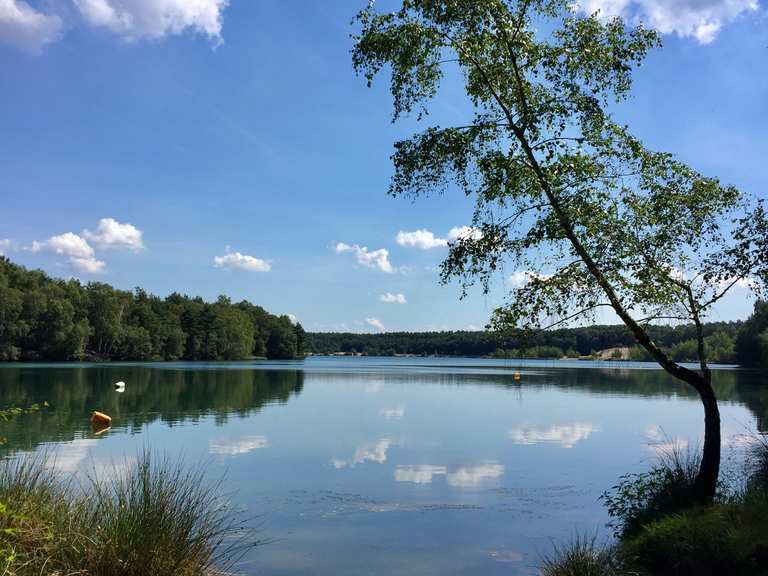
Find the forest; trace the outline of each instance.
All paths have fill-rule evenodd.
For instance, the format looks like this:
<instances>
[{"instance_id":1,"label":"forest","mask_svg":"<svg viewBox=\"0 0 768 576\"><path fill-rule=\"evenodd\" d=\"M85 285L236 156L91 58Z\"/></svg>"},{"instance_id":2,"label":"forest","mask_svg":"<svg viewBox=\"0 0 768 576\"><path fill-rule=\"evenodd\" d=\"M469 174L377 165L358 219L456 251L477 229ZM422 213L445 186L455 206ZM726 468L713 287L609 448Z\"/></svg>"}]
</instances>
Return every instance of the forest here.
<instances>
[{"instance_id":1,"label":"forest","mask_svg":"<svg viewBox=\"0 0 768 576\"><path fill-rule=\"evenodd\" d=\"M367 355L388 356L399 354L453 356L490 356L520 358L537 358L588 357L608 348L627 347L633 360L650 360L644 350L637 346L633 336L624 325L594 325L582 327L530 332L526 331L511 331L501 334L485 331L396 332L374 334L342 333L307 333L306 352L315 354L352 353ZM708 323L703 326L710 361L717 363L737 363L747 366L768 366L768 302L758 301L751 317L746 321ZM676 326L654 325L647 326L651 337L677 361L698 361L694 324L685 324Z\"/></svg>"},{"instance_id":2,"label":"forest","mask_svg":"<svg viewBox=\"0 0 768 576\"><path fill-rule=\"evenodd\" d=\"M239 360L255 358L286 359L300 357L303 353L305 334L300 324L293 324L287 316L276 316L247 301L232 303L228 297L220 296L214 303L175 293L163 298L151 295L139 288L132 292L119 290L105 283L91 282L84 285L77 280L53 279L40 270L29 270L0 256L0 361L133 360Z\"/></svg>"}]
</instances>

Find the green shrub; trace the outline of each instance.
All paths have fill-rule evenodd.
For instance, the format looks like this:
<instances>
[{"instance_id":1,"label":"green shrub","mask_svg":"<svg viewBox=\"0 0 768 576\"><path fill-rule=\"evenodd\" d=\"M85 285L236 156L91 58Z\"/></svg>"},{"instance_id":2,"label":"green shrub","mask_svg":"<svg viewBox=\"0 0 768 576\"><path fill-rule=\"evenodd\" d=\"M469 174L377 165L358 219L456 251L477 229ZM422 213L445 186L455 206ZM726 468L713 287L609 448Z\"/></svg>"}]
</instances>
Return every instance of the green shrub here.
<instances>
[{"instance_id":1,"label":"green shrub","mask_svg":"<svg viewBox=\"0 0 768 576\"><path fill-rule=\"evenodd\" d=\"M749 496L745 501L734 504L718 504L707 507L699 507L677 514L673 514L647 524L634 536L623 541L620 550L638 568L656 576L756 576L768 574L768 498L762 497Z\"/></svg>"},{"instance_id":2,"label":"green shrub","mask_svg":"<svg viewBox=\"0 0 768 576\"><path fill-rule=\"evenodd\" d=\"M600 544L595 537L589 538L577 536L570 544L564 547L555 547L551 556L542 559L541 576L617 576L626 574L621 567L621 563L615 552L614 548L606 544Z\"/></svg>"}]
</instances>

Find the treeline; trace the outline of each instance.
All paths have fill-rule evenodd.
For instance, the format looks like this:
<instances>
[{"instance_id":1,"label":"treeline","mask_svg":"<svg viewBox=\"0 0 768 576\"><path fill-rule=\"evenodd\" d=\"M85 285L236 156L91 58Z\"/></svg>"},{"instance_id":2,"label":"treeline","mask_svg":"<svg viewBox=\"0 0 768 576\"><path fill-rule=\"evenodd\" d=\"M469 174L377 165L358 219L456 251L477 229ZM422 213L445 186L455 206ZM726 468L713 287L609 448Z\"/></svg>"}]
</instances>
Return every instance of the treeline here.
<instances>
[{"instance_id":1,"label":"treeline","mask_svg":"<svg viewBox=\"0 0 768 576\"><path fill-rule=\"evenodd\" d=\"M504 335L481 331L405 332L391 332L376 334L336 333L307 333L307 351L315 354L346 353L387 356L401 354L451 356L500 356L538 358L580 357L593 355L599 351L611 348L624 347L632 348L637 343L625 325L596 325L584 327L532 332L512 332ZM734 343L743 322L720 322L707 324L704 327L705 336L718 347L718 356L735 358ZM676 326L652 326L648 328L655 341L664 348L669 350L684 343L686 351L689 343L695 343L695 327L691 325Z\"/></svg>"},{"instance_id":2,"label":"treeline","mask_svg":"<svg viewBox=\"0 0 768 576\"><path fill-rule=\"evenodd\" d=\"M481 331L393 332L378 334L334 333L307 333L307 352L317 354L343 353L382 356L404 355L445 356L489 356L519 358L574 358L595 356L597 352L612 348L629 348L631 360L650 360L643 349L637 346L634 337L624 325L599 325L583 327L533 332L513 332L503 335ZM703 328L709 361L716 363L738 363L751 366L768 365L768 303L758 302L751 318L745 322L716 322L705 324ZM649 334L676 361L697 361L696 329L693 325L649 326Z\"/></svg>"},{"instance_id":3,"label":"treeline","mask_svg":"<svg viewBox=\"0 0 768 576\"><path fill-rule=\"evenodd\" d=\"M276 316L246 301L234 303L222 295L213 303L175 293L163 299L137 288L134 292L118 290L108 284L93 282L84 285L76 280L52 279L40 270L28 270L0 256L0 361L38 360L239 360L252 358L289 359L303 355L305 333L300 324L294 325L287 316Z\"/></svg>"}]
</instances>

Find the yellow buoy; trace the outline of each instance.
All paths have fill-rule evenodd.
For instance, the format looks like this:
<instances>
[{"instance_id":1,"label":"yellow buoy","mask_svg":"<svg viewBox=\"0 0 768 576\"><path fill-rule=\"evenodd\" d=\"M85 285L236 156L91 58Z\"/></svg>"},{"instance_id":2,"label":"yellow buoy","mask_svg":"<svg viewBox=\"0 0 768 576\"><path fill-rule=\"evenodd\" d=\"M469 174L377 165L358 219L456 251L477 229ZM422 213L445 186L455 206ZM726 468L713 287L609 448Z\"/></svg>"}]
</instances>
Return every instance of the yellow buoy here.
<instances>
[{"instance_id":1,"label":"yellow buoy","mask_svg":"<svg viewBox=\"0 0 768 576\"><path fill-rule=\"evenodd\" d=\"M516 371L513 375L513 379L516 380L516 381L521 379L521 373Z\"/></svg>"}]
</instances>

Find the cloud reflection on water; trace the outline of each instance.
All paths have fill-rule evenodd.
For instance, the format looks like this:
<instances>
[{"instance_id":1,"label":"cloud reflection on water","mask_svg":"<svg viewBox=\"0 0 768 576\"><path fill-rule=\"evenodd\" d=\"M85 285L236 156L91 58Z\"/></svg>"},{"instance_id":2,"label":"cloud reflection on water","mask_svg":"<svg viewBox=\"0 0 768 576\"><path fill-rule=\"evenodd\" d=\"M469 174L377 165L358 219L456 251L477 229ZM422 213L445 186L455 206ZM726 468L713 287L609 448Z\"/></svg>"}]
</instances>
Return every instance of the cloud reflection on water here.
<instances>
[{"instance_id":1,"label":"cloud reflection on water","mask_svg":"<svg viewBox=\"0 0 768 576\"><path fill-rule=\"evenodd\" d=\"M447 484L453 487L464 488L475 488L488 481L501 478L505 469L504 465L496 462L488 462L474 466L463 466L449 472L448 466L427 464L417 465L404 465L398 466L394 473L394 479L398 482L408 482L418 484L431 484L436 476L445 476Z\"/></svg>"},{"instance_id":2,"label":"cloud reflection on water","mask_svg":"<svg viewBox=\"0 0 768 576\"><path fill-rule=\"evenodd\" d=\"M398 406L396 407L386 408L382 408L379 412L380 416L387 420L401 420L405 415L405 406Z\"/></svg>"},{"instance_id":3,"label":"cloud reflection on water","mask_svg":"<svg viewBox=\"0 0 768 576\"><path fill-rule=\"evenodd\" d=\"M344 459L334 458L331 462L336 469L341 469L347 467L353 467L358 464L368 461L375 462L381 464L387 460L387 452L393 441L390 437L385 437L373 443L366 443L359 446L351 459Z\"/></svg>"},{"instance_id":4,"label":"cloud reflection on water","mask_svg":"<svg viewBox=\"0 0 768 576\"><path fill-rule=\"evenodd\" d=\"M564 448L572 448L579 442L588 439L590 435L601 430L599 426L588 423L575 423L564 425L553 425L546 428L539 428L532 426L520 426L512 428L508 434L509 438L517 444L530 445L544 443L552 443L559 444Z\"/></svg>"},{"instance_id":5,"label":"cloud reflection on water","mask_svg":"<svg viewBox=\"0 0 768 576\"><path fill-rule=\"evenodd\" d=\"M267 436L261 435L256 435L252 436L247 436L236 439L221 439L209 441L209 453L222 456L234 456L248 453L254 450L269 447L269 442Z\"/></svg>"}]
</instances>

